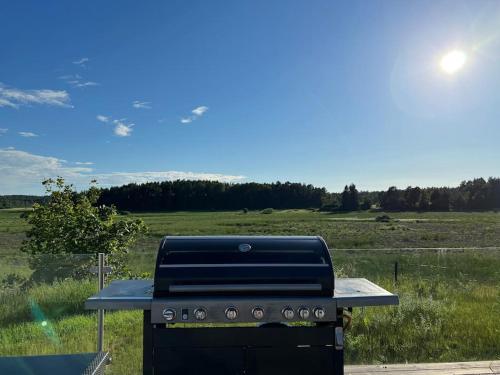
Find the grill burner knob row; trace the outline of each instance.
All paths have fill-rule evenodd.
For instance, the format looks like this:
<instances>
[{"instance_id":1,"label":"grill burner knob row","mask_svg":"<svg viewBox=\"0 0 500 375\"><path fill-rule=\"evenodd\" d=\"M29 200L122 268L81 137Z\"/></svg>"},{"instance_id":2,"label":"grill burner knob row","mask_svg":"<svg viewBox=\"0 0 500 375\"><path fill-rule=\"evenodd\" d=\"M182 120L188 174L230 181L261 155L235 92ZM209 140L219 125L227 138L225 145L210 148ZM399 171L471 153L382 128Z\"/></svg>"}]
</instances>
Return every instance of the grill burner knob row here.
<instances>
[{"instance_id":1,"label":"grill burner knob row","mask_svg":"<svg viewBox=\"0 0 500 375\"><path fill-rule=\"evenodd\" d=\"M252 311L252 316L257 320L261 320L264 316L264 311L263 309L259 307L255 307Z\"/></svg>"},{"instance_id":2,"label":"grill burner knob row","mask_svg":"<svg viewBox=\"0 0 500 375\"><path fill-rule=\"evenodd\" d=\"M199 321L202 321L206 319L207 315L207 313L205 309L201 308L197 308L194 312L195 319Z\"/></svg>"},{"instance_id":3,"label":"grill burner knob row","mask_svg":"<svg viewBox=\"0 0 500 375\"><path fill-rule=\"evenodd\" d=\"M293 309L289 307L285 307L282 311L282 314L285 319L290 320L294 318L294 311Z\"/></svg>"},{"instance_id":4,"label":"grill burner knob row","mask_svg":"<svg viewBox=\"0 0 500 375\"><path fill-rule=\"evenodd\" d=\"M310 316L310 312L308 308L302 307L298 309L298 314L301 319L308 319Z\"/></svg>"},{"instance_id":5,"label":"grill burner knob row","mask_svg":"<svg viewBox=\"0 0 500 375\"><path fill-rule=\"evenodd\" d=\"M323 319L325 316L325 312L324 308L318 307L319 308L315 308L313 312L315 317L318 319Z\"/></svg>"},{"instance_id":6,"label":"grill burner knob row","mask_svg":"<svg viewBox=\"0 0 500 375\"><path fill-rule=\"evenodd\" d=\"M174 309L167 308L162 311L163 318L164 317L166 321L171 321L175 319L176 313Z\"/></svg>"},{"instance_id":7,"label":"grill burner knob row","mask_svg":"<svg viewBox=\"0 0 500 375\"><path fill-rule=\"evenodd\" d=\"M234 320L236 319L238 315L238 311L237 309L233 307L230 307L225 310L225 315L228 320Z\"/></svg>"}]
</instances>

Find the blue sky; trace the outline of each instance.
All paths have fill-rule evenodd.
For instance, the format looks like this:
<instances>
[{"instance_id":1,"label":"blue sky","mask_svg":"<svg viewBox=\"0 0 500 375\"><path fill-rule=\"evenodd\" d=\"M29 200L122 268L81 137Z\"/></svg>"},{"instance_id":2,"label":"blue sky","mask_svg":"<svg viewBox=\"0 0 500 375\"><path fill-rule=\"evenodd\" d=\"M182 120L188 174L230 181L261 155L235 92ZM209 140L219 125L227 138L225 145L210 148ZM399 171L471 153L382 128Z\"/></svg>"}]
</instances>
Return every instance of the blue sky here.
<instances>
[{"instance_id":1,"label":"blue sky","mask_svg":"<svg viewBox=\"0 0 500 375\"><path fill-rule=\"evenodd\" d=\"M0 194L41 193L40 181L45 177L61 175L82 188L93 176L105 185L179 178L207 178L233 182L286 180L311 183L336 192L352 181L363 190L412 185L429 186L455 185L470 177L500 175L500 3L493 1L256 1L208 1L105 2L93 1L52 2L20 1L4 3L0 18ZM468 56L462 70L448 75L440 66L442 56L455 49Z\"/></svg>"}]
</instances>

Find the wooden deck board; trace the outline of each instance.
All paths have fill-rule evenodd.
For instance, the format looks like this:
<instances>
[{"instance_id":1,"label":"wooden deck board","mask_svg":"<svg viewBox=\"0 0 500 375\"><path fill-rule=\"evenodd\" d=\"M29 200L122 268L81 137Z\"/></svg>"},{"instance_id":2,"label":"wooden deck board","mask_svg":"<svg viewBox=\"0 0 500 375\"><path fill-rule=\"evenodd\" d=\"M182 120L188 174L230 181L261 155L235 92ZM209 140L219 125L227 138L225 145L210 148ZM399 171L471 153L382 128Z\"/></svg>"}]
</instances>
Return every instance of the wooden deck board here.
<instances>
[{"instance_id":1,"label":"wooden deck board","mask_svg":"<svg viewBox=\"0 0 500 375\"><path fill-rule=\"evenodd\" d=\"M380 365L359 365L345 366L345 375L432 375L487 375L496 374L500 375L500 361L481 361L477 362L465 362L443 363L406 364Z\"/></svg>"}]
</instances>

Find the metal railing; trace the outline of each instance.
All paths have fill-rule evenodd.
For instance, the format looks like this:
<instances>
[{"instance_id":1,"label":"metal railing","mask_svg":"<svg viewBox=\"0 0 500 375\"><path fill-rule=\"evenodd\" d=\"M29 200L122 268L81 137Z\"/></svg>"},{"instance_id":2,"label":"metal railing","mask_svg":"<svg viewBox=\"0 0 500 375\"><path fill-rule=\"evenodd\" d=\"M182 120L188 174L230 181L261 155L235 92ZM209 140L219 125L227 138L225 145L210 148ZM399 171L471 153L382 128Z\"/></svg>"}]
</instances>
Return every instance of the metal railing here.
<instances>
[{"instance_id":1,"label":"metal railing","mask_svg":"<svg viewBox=\"0 0 500 375\"><path fill-rule=\"evenodd\" d=\"M445 356L451 360L492 359L491 353L495 353L489 342L500 342L500 337L491 337L497 331L491 329L495 316L493 312L499 310L497 290L500 283L500 248L456 248L354 249L332 249L334 265L338 277L365 277L400 295L402 305L383 314L384 309L359 311L355 314L352 337L347 350L351 363L365 363L366 358L386 358L386 354L375 339L373 333L379 330L390 331L394 324L404 323L406 328L418 324L413 331L391 336L387 357L383 362L400 361L405 356L394 352L395 345L411 346L405 338L416 334L414 339L423 340L414 348L408 349L408 353L417 352L420 347L434 354L433 358ZM130 345L120 346L119 332L105 330L105 317L109 325L114 314L105 314L102 310L96 314L82 309L85 299L101 290L111 278L109 264L114 262L109 255L100 254L68 255L48 255L37 263L46 265L45 272L54 273L53 281L45 281L26 287L16 287L18 279L28 280L37 272L36 277L45 276L33 266L33 260L25 256L0 257L0 337L0 355L17 355L93 351L95 347L100 351L112 346L118 353L132 350ZM439 348L426 348L434 337L441 338L451 336L451 347L461 341L453 335L454 330L460 328L464 335L477 335L475 327L491 327L481 332L476 351L463 348L464 358L450 356ZM133 277L153 277L156 252L138 252L129 254L125 260ZM470 329L457 319L462 316L462 306L464 312L481 310ZM76 266L82 273L73 278L64 276L65 268L72 269ZM76 330L67 330L67 322L82 325ZM443 331L447 327L452 327L453 332ZM138 338L133 346L141 346ZM129 320L135 315L124 314ZM70 335L67 340L59 335ZM123 331L124 338L131 333ZM484 303L491 303L487 310ZM9 335L17 338L9 341Z\"/></svg>"},{"instance_id":2,"label":"metal railing","mask_svg":"<svg viewBox=\"0 0 500 375\"><path fill-rule=\"evenodd\" d=\"M100 309L97 311L98 317L98 327L97 344L97 348L98 352L103 351L104 337L104 310ZM104 283L105 275L104 271L105 255L104 253L98 253L98 291L100 292L104 287Z\"/></svg>"}]
</instances>

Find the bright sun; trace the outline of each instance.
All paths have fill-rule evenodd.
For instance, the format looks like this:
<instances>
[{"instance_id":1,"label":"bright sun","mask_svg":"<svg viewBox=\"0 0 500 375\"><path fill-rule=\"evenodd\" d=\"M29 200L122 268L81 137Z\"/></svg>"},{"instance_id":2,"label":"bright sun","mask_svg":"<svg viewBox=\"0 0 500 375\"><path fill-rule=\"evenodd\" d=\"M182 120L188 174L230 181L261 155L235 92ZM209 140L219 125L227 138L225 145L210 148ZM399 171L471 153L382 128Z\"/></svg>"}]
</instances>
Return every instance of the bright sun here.
<instances>
[{"instance_id":1,"label":"bright sun","mask_svg":"<svg viewBox=\"0 0 500 375\"><path fill-rule=\"evenodd\" d=\"M467 56L465 52L461 50L453 50L448 52L441 58L440 62L440 66L443 71L448 74L454 74L462 69L465 64L467 60Z\"/></svg>"}]
</instances>

